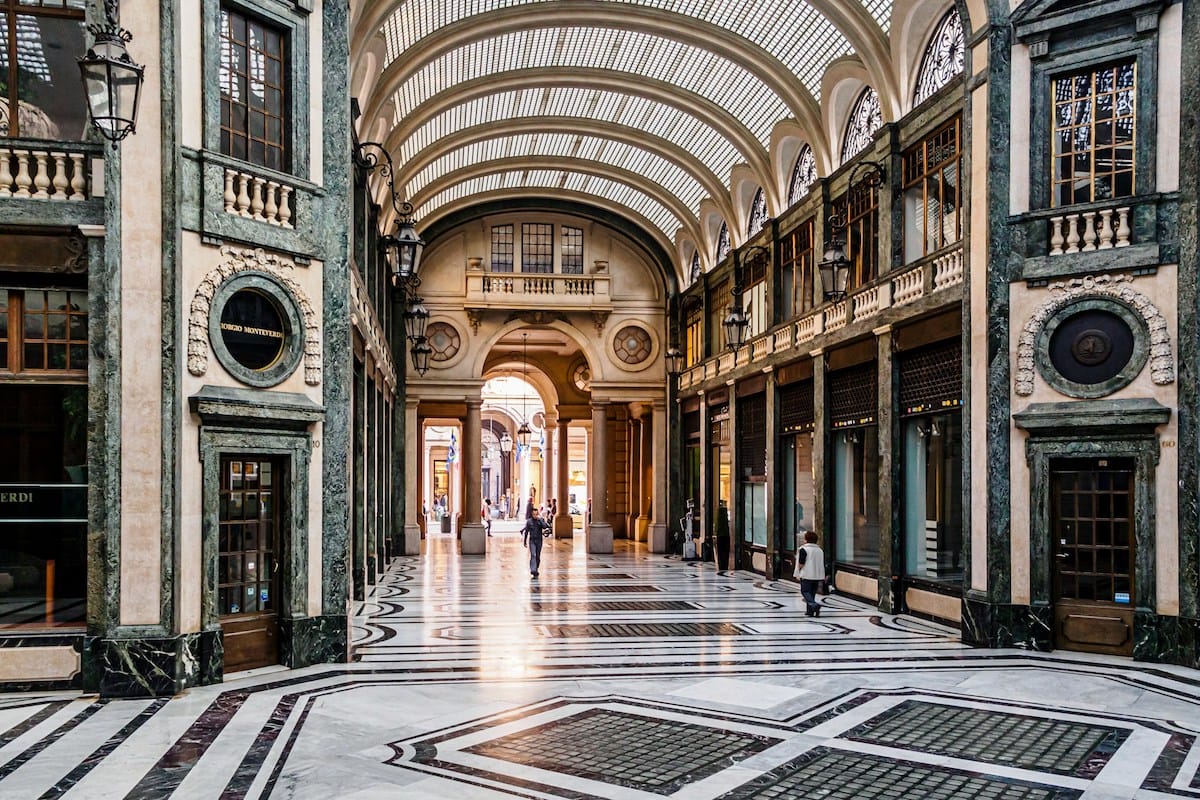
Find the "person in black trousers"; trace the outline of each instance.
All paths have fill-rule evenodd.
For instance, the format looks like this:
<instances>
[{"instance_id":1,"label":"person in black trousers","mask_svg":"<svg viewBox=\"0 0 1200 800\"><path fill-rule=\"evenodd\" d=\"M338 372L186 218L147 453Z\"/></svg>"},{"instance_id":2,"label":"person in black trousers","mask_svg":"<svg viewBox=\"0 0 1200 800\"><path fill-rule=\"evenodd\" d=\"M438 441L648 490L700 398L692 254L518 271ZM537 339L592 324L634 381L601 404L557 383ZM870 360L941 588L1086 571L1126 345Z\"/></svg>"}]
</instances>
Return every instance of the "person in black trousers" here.
<instances>
[{"instance_id":1,"label":"person in black trousers","mask_svg":"<svg viewBox=\"0 0 1200 800\"><path fill-rule=\"evenodd\" d=\"M532 509L531 514L522 531L523 537L523 544L530 550L530 572L533 577L538 577L542 547L545 534L548 529L546 522L541 519L539 511L536 507Z\"/></svg>"}]
</instances>

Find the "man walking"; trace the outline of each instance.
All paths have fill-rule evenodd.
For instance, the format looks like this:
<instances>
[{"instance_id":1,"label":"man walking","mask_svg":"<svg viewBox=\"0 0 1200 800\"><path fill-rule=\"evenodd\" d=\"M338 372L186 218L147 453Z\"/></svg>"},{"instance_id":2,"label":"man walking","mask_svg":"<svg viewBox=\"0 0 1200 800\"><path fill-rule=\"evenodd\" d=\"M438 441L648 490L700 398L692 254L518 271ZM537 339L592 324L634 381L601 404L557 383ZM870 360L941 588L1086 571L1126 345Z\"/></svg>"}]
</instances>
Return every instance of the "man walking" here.
<instances>
[{"instance_id":1,"label":"man walking","mask_svg":"<svg viewBox=\"0 0 1200 800\"><path fill-rule=\"evenodd\" d=\"M522 531L523 537L523 543L530 551L530 572L533 577L538 577L540 564L540 560L545 531L548 526L541 518L539 511L535 506Z\"/></svg>"},{"instance_id":2,"label":"man walking","mask_svg":"<svg viewBox=\"0 0 1200 800\"><path fill-rule=\"evenodd\" d=\"M824 553L816 543L818 538L814 531L808 531L804 534L805 544L797 550L794 576L800 580L801 592L806 604L806 616L820 617L821 605L817 603L815 596L820 583L825 577Z\"/></svg>"}]
</instances>

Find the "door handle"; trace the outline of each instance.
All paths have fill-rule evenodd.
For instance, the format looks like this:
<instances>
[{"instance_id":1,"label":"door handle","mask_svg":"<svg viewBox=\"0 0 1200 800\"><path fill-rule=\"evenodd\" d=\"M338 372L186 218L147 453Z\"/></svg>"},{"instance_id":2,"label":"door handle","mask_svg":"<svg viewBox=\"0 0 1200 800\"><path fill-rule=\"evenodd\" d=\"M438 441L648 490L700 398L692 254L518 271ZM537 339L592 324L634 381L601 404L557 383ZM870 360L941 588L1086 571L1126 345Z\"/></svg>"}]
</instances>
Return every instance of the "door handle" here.
<instances>
[{"instance_id":1,"label":"door handle","mask_svg":"<svg viewBox=\"0 0 1200 800\"><path fill-rule=\"evenodd\" d=\"M1055 558L1062 559L1066 559L1070 558L1070 554L1066 553L1057 553Z\"/></svg>"}]
</instances>

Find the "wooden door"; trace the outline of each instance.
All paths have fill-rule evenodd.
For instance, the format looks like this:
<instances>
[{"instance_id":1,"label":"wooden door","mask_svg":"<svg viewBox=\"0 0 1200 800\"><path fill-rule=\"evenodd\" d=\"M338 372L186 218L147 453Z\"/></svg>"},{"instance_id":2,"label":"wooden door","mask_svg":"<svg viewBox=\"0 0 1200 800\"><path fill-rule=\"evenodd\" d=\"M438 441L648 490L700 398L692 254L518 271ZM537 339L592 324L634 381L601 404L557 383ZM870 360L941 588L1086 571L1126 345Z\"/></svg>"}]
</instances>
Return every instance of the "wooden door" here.
<instances>
[{"instance_id":1,"label":"wooden door","mask_svg":"<svg viewBox=\"0 0 1200 800\"><path fill-rule=\"evenodd\" d=\"M1055 625L1055 646L1060 648L1131 656L1133 644L1134 572L1135 549L1133 505L1134 469L1132 459L1095 459L1064 460L1052 466L1050 552Z\"/></svg>"},{"instance_id":2,"label":"wooden door","mask_svg":"<svg viewBox=\"0 0 1200 800\"><path fill-rule=\"evenodd\" d=\"M218 606L223 634L226 673L279 663L278 607L280 580L282 500L285 476L281 460L247 456L222 456L219 527Z\"/></svg>"}]
</instances>

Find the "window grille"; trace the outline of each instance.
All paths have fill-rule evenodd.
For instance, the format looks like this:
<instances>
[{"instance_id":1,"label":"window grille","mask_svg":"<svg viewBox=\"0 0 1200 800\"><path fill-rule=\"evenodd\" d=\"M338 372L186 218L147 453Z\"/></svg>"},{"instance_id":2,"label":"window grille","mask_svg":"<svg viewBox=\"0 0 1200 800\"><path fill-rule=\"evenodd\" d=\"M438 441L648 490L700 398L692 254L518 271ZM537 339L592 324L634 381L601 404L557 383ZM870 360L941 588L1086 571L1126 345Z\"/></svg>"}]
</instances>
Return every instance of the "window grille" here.
<instances>
[{"instance_id":1,"label":"window grille","mask_svg":"<svg viewBox=\"0 0 1200 800\"><path fill-rule=\"evenodd\" d=\"M722 323L731 308L732 302L731 284L728 278L708 288L708 299L707 303L710 338L712 345L711 352L715 354L725 349L726 343Z\"/></svg>"},{"instance_id":2,"label":"window grille","mask_svg":"<svg viewBox=\"0 0 1200 800\"><path fill-rule=\"evenodd\" d=\"M492 227L491 264L489 269L493 272L513 272L514 240L514 225L500 225Z\"/></svg>"},{"instance_id":3,"label":"window grille","mask_svg":"<svg viewBox=\"0 0 1200 800\"><path fill-rule=\"evenodd\" d=\"M553 228L552 224L536 223L522 223L522 252L521 271L525 273L553 273Z\"/></svg>"},{"instance_id":4,"label":"window grille","mask_svg":"<svg viewBox=\"0 0 1200 800\"><path fill-rule=\"evenodd\" d=\"M222 7L220 21L221 149L223 154L281 172L287 168L286 130L287 126L284 51L286 36L282 31L232 9Z\"/></svg>"},{"instance_id":5,"label":"window grille","mask_svg":"<svg viewBox=\"0 0 1200 800\"><path fill-rule=\"evenodd\" d=\"M748 227L748 237L752 237L764 228L767 217L764 190L760 187L754 196L751 206Z\"/></svg>"},{"instance_id":6,"label":"window grille","mask_svg":"<svg viewBox=\"0 0 1200 800\"><path fill-rule=\"evenodd\" d=\"M814 431L815 421L814 385L813 380L804 380L782 387L779 391L779 403L780 431L782 435Z\"/></svg>"},{"instance_id":7,"label":"window grille","mask_svg":"<svg viewBox=\"0 0 1200 800\"><path fill-rule=\"evenodd\" d=\"M694 283L699 280L702 274L702 268L698 251L693 251L690 267L690 282Z\"/></svg>"},{"instance_id":8,"label":"window grille","mask_svg":"<svg viewBox=\"0 0 1200 800\"><path fill-rule=\"evenodd\" d=\"M960 407L962 395L962 345L960 339L952 339L909 352L901 353L899 359L899 372L900 384L899 395L901 415L906 416Z\"/></svg>"},{"instance_id":9,"label":"window grille","mask_svg":"<svg viewBox=\"0 0 1200 800\"><path fill-rule=\"evenodd\" d=\"M872 87L867 87L861 93L852 110L843 139L841 158L843 165L871 145L875 133L883 126L879 95Z\"/></svg>"},{"instance_id":10,"label":"window grille","mask_svg":"<svg viewBox=\"0 0 1200 800\"><path fill-rule=\"evenodd\" d=\"M949 83L958 75L962 73L964 66L964 34L960 18L956 8L952 8L942 19L926 47L919 73L915 95L915 105L919 105Z\"/></svg>"},{"instance_id":11,"label":"window grille","mask_svg":"<svg viewBox=\"0 0 1200 800\"><path fill-rule=\"evenodd\" d=\"M813 306L814 282L814 261L813 242L814 220L809 219L781 239L781 291L783 306L782 319L788 319L809 311Z\"/></svg>"},{"instance_id":12,"label":"window grille","mask_svg":"<svg viewBox=\"0 0 1200 800\"><path fill-rule=\"evenodd\" d=\"M728 256L730 252L731 246L730 238L727 224L723 222L718 235L716 255L716 262L720 262Z\"/></svg>"},{"instance_id":13,"label":"window grille","mask_svg":"<svg viewBox=\"0 0 1200 800\"><path fill-rule=\"evenodd\" d=\"M1135 142L1136 69L1133 60L1058 78L1053 81L1054 130L1053 141L1053 206L1062 206L1132 196L1135 190L1134 146Z\"/></svg>"},{"instance_id":14,"label":"window grille","mask_svg":"<svg viewBox=\"0 0 1200 800\"><path fill-rule=\"evenodd\" d=\"M839 428L873 424L876 420L877 411L878 383L876 364L871 362L863 365L831 373L830 378L830 420L833 428Z\"/></svg>"},{"instance_id":15,"label":"window grille","mask_svg":"<svg viewBox=\"0 0 1200 800\"><path fill-rule=\"evenodd\" d=\"M789 205L796 203L810 191L817 178L815 158L811 147L806 143L802 148L796 161L792 174L789 190Z\"/></svg>"},{"instance_id":16,"label":"window grille","mask_svg":"<svg viewBox=\"0 0 1200 800\"><path fill-rule=\"evenodd\" d=\"M737 454L743 475L758 476L766 476L766 396L762 393L737 400L737 437L738 447Z\"/></svg>"}]
</instances>

